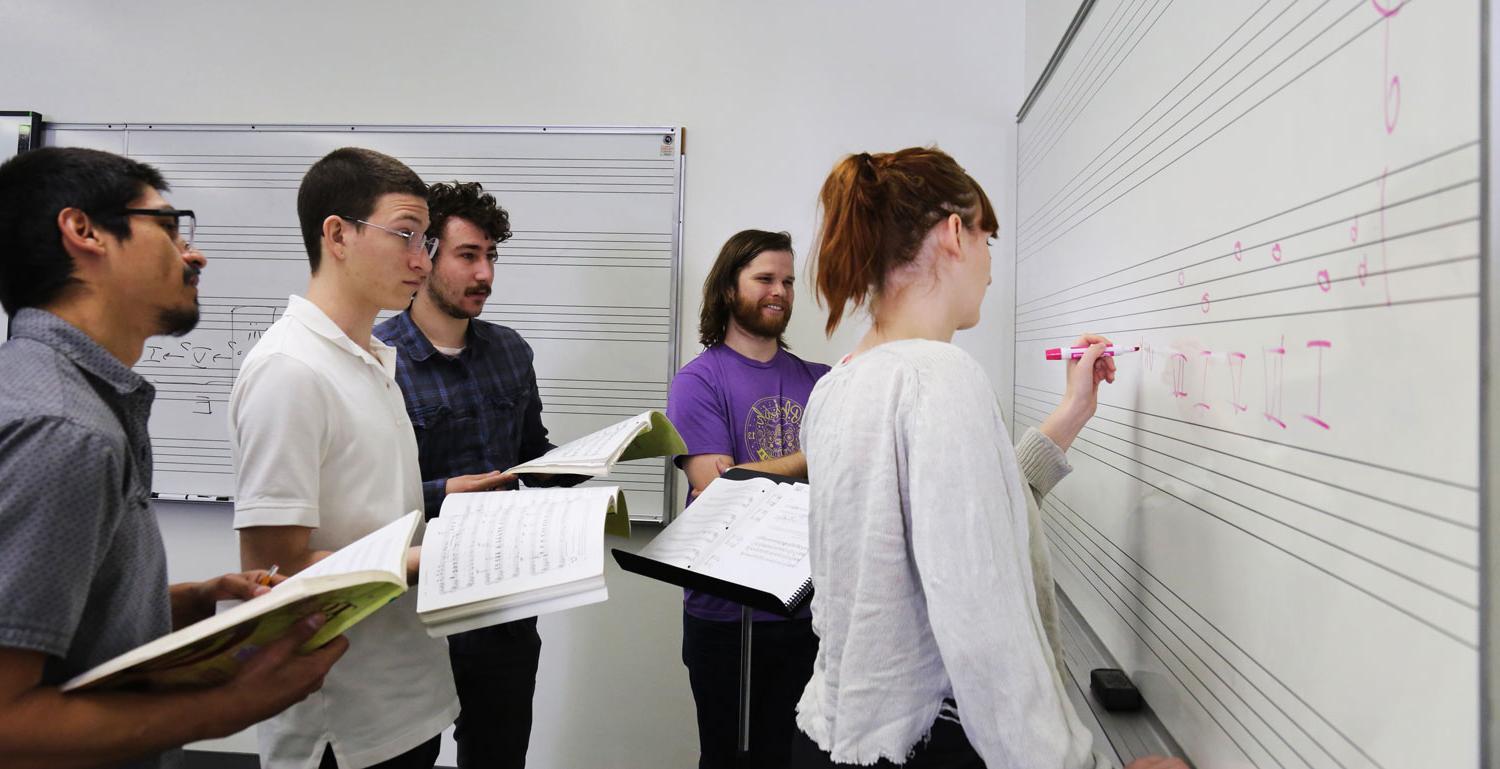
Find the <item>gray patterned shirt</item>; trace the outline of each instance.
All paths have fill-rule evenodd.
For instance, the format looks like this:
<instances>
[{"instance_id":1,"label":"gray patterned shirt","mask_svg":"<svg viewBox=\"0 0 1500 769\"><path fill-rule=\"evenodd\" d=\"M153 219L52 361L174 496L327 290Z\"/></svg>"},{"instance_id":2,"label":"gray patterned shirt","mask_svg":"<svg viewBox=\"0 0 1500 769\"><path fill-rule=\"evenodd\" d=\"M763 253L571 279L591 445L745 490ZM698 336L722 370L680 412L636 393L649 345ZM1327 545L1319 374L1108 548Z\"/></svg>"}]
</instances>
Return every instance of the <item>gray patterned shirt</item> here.
<instances>
[{"instance_id":1,"label":"gray patterned shirt","mask_svg":"<svg viewBox=\"0 0 1500 769\"><path fill-rule=\"evenodd\" d=\"M54 315L38 309L23 309L11 320L12 339L0 346L0 646L46 653L42 684L51 687L171 630L165 549L150 502L152 457L147 425L155 388L78 329ZM161 766L170 755L154 757L130 766Z\"/></svg>"}]
</instances>

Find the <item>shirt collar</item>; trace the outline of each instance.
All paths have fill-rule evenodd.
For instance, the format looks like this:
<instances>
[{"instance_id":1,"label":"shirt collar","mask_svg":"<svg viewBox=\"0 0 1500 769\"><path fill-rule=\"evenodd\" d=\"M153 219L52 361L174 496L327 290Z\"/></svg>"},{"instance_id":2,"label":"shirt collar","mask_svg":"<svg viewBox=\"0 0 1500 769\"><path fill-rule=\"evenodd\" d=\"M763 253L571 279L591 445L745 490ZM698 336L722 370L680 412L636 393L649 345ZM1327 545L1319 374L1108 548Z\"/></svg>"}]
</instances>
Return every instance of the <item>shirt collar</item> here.
<instances>
[{"instance_id":1,"label":"shirt collar","mask_svg":"<svg viewBox=\"0 0 1500 769\"><path fill-rule=\"evenodd\" d=\"M393 336L394 345L403 350L412 361L423 362L433 355L440 353L412 319L410 306L393 318L396 332ZM476 319L470 321L465 337L465 351L479 344L488 344L488 338L481 331L481 323Z\"/></svg>"},{"instance_id":2,"label":"shirt collar","mask_svg":"<svg viewBox=\"0 0 1500 769\"><path fill-rule=\"evenodd\" d=\"M286 315L299 322L311 331L327 339L335 346L371 365L381 369L387 376L394 377L396 361L395 349L371 335L369 341L371 354L360 347L317 305L302 297L291 295L288 300Z\"/></svg>"},{"instance_id":3,"label":"shirt collar","mask_svg":"<svg viewBox=\"0 0 1500 769\"><path fill-rule=\"evenodd\" d=\"M81 369L107 383L120 394L129 394L142 389L149 395L154 394L154 387L139 374L123 363L80 329L52 313L38 308L28 307L17 312L11 322L11 333L14 338L31 339L56 350Z\"/></svg>"},{"instance_id":4,"label":"shirt collar","mask_svg":"<svg viewBox=\"0 0 1500 769\"><path fill-rule=\"evenodd\" d=\"M438 352L426 336L417 326L411 316L410 307L393 318L397 333L392 337L395 346L405 351L408 357L414 361L423 362Z\"/></svg>"}]
</instances>

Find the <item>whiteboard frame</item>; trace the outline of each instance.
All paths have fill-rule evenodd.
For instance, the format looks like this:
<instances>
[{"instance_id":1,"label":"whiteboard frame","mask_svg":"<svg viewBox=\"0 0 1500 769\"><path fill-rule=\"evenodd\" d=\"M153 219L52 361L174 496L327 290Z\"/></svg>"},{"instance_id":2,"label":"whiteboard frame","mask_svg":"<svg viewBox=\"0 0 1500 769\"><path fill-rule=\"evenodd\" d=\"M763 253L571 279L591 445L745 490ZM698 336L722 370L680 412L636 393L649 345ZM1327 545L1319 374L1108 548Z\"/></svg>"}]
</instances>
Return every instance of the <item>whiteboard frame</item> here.
<instances>
[{"instance_id":1,"label":"whiteboard frame","mask_svg":"<svg viewBox=\"0 0 1500 769\"><path fill-rule=\"evenodd\" d=\"M1496 379L1495 364L1500 358L1500 322L1494 300L1500 293L1500 272L1494 263L1498 244L1496 223L1500 218L1493 186L1496 173L1500 173L1500 158L1493 150L1499 127L1492 112L1498 104L1496 90L1500 85L1500 64L1495 58L1490 38L1500 32L1500 20L1494 15L1491 0L1481 0L1478 34L1480 38L1480 155L1481 161L1480 200L1480 386L1479 493L1480 655L1480 766L1493 766L1500 757L1500 727L1495 718L1500 706L1495 700L1500 694L1500 644L1500 614L1494 610L1499 588L1495 564L1500 561L1500 530L1491 519L1492 512L1500 507L1500 483L1495 483L1495 474L1500 471L1500 382Z\"/></svg>"},{"instance_id":2,"label":"whiteboard frame","mask_svg":"<svg viewBox=\"0 0 1500 769\"><path fill-rule=\"evenodd\" d=\"M47 121L42 123L42 135L54 130L121 131L216 131L299 132L303 131L348 132L352 135L380 133L441 133L621 135L670 135L675 137L677 213L673 228L671 252L669 319L670 323L668 338L670 371L673 375L681 366L680 336L682 262L686 172L685 127L670 125L522 125L514 126L492 125L452 126L430 124L426 125L325 123L206 123L132 122L61 122ZM664 469L663 506L659 517L631 517L633 523L663 525L670 523L675 516L677 493L677 474L675 464L669 456ZM154 501L233 504L233 497L210 497L198 495L159 495L152 491Z\"/></svg>"}]
</instances>

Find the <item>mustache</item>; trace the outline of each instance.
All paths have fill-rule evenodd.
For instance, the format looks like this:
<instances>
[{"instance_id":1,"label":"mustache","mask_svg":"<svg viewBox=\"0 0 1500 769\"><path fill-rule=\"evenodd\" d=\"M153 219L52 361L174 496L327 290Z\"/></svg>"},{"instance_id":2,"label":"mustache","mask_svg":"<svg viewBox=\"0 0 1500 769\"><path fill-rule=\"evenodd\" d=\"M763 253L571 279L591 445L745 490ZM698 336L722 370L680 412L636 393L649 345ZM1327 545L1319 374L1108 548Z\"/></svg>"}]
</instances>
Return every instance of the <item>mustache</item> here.
<instances>
[{"instance_id":1,"label":"mustache","mask_svg":"<svg viewBox=\"0 0 1500 769\"><path fill-rule=\"evenodd\" d=\"M484 284L470 288L465 291L465 295L483 295L487 296L491 294L492 290L490 286L486 284Z\"/></svg>"}]
</instances>

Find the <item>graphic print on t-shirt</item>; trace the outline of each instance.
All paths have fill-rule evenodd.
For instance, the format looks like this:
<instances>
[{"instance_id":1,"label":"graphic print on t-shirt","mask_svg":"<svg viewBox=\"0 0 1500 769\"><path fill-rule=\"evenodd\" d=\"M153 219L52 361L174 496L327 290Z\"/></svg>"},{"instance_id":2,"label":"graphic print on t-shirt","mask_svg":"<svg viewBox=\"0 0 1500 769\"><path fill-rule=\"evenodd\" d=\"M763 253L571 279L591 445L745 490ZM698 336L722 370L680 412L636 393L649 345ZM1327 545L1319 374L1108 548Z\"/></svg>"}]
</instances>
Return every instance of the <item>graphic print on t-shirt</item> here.
<instances>
[{"instance_id":1,"label":"graphic print on t-shirt","mask_svg":"<svg viewBox=\"0 0 1500 769\"><path fill-rule=\"evenodd\" d=\"M751 461L762 461L781 457L800 451L800 425L805 407L793 399L782 396L768 396L757 401L750 407L745 420L745 446Z\"/></svg>"}]
</instances>

